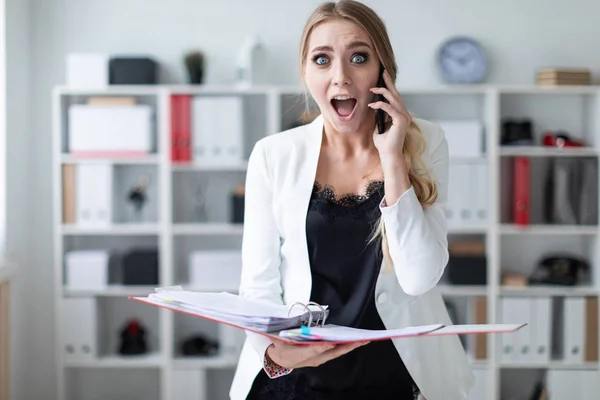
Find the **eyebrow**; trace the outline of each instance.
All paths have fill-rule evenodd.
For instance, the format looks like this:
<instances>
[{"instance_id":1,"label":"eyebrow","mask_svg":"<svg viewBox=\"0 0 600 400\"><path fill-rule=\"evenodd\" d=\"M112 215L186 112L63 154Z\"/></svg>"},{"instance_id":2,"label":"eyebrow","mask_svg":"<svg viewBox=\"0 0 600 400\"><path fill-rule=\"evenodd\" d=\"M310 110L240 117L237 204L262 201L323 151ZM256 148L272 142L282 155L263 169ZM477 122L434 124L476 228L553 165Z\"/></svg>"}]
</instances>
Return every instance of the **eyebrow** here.
<instances>
[{"instance_id":1,"label":"eyebrow","mask_svg":"<svg viewBox=\"0 0 600 400\"><path fill-rule=\"evenodd\" d=\"M352 42L347 45L347 48L350 49L360 47L369 47L370 49L370 45L366 42L358 40ZM318 46L314 48L313 47L312 52L319 51L333 51L333 48L330 46Z\"/></svg>"}]
</instances>

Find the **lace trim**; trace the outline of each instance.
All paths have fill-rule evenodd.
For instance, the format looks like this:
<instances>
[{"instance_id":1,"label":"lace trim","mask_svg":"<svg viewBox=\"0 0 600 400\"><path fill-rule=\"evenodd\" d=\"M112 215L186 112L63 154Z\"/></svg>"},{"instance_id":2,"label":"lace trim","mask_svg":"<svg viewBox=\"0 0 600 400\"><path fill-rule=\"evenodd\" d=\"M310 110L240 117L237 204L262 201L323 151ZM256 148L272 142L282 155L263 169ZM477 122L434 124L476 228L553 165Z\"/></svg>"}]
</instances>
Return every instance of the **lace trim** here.
<instances>
[{"instance_id":1,"label":"lace trim","mask_svg":"<svg viewBox=\"0 0 600 400\"><path fill-rule=\"evenodd\" d=\"M373 180L366 183L366 189L364 194L348 193L338 196L333 185L323 185L315 181L311 197L311 209L319 212L329 219L345 218L362 219L366 217L370 219L374 219L378 217L379 212L378 205L383 197L384 189L384 182L381 180Z\"/></svg>"},{"instance_id":2,"label":"lace trim","mask_svg":"<svg viewBox=\"0 0 600 400\"><path fill-rule=\"evenodd\" d=\"M365 194L347 193L340 196L337 195L335 189L332 185L327 184L323 186L319 182L315 181L313 188L313 195L316 195L329 201L345 207L358 205L369 199L374 194L379 191L382 191L384 182L381 180L372 180L366 183L366 187Z\"/></svg>"}]
</instances>

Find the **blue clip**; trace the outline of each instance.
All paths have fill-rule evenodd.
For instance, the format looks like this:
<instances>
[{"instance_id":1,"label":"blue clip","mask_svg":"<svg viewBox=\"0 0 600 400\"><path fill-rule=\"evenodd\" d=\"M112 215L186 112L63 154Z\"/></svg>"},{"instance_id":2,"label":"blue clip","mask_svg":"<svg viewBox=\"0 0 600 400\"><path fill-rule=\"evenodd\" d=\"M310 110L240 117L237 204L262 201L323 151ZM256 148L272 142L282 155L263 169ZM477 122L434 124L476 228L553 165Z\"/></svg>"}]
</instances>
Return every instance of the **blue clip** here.
<instances>
[{"instance_id":1,"label":"blue clip","mask_svg":"<svg viewBox=\"0 0 600 400\"><path fill-rule=\"evenodd\" d=\"M303 325L300 327L301 331L301 335L310 336L310 328L307 326Z\"/></svg>"}]
</instances>

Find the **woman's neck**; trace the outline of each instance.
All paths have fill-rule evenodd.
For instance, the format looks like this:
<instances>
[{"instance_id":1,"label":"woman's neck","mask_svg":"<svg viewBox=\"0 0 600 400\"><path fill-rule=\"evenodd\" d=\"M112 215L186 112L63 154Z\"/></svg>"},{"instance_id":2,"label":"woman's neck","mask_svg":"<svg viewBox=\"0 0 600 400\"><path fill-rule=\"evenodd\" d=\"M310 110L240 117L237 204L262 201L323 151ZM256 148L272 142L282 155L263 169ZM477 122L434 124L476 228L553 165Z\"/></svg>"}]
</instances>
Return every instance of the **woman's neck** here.
<instances>
[{"instance_id":1,"label":"woman's neck","mask_svg":"<svg viewBox=\"0 0 600 400\"><path fill-rule=\"evenodd\" d=\"M333 152L342 160L353 158L359 155L363 155L366 153L376 153L376 149L374 145L371 133L367 130L359 131L354 133L344 134L337 131L332 125L325 121L323 132L323 146L326 147L329 152Z\"/></svg>"}]
</instances>

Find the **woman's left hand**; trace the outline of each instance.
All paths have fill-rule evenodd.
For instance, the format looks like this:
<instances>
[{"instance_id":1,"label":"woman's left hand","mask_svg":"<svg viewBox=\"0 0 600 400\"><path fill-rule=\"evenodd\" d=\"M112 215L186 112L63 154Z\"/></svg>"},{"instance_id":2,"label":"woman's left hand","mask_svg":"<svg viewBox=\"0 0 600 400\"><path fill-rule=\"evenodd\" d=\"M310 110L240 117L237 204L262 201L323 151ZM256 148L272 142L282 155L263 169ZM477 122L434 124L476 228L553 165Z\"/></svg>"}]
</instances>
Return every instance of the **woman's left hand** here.
<instances>
[{"instance_id":1,"label":"woman's left hand","mask_svg":"<svg viewBox=\"0 0 600 400\"><path fill-rule=\"evenodd\" d=\"M378 150L381 157L397 157L402 158L402 152L407 131L412 121L412 117L406 108L403 101L387 71L384 71L384 80L387 88L379 87L370 88L373 93L383 95L389 103L382 101L376 101L368 105L375 110L380 109L387 113L391 118L392 123L389 129L380 135L376 125L373 135L374 144Z\"/></svg>"}]
</instances>

